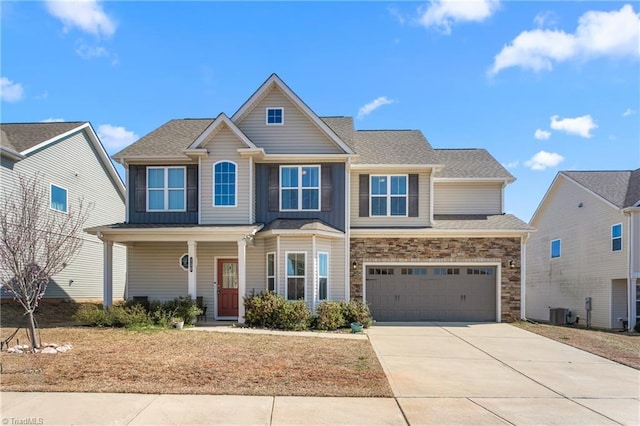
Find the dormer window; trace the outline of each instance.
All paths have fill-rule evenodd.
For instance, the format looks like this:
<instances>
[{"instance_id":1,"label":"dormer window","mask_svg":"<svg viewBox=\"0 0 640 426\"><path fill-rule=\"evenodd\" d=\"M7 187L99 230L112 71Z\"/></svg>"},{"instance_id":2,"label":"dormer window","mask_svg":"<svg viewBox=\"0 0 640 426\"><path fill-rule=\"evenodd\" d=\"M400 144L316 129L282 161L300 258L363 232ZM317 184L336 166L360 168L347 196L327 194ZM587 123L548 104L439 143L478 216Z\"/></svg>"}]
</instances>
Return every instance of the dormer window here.
<instances>
[{"instance_id":1,"label":"dormer window","mask_svg":"<svg viewBox=\"0 0 640 426\"><path fill-rule=\"evenodd\" d=\"M284 121L284 113L283 108L266 108L266 125L283 125Z\"/></svg>"}]
</instances>

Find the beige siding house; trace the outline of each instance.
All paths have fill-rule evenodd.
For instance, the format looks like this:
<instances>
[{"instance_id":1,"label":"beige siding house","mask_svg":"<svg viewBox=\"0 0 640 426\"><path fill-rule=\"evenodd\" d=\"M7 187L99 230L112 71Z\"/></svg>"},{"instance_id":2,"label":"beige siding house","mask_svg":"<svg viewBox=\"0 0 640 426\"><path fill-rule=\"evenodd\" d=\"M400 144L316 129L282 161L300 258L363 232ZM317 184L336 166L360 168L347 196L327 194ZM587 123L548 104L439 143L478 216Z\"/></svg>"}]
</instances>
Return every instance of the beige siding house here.
<instances>
[{"instance_id":1,"label":"beige siding house","mask_svg":"<svg viewBox=\"0 0 640 426\"><path fill-rule=\"evenodd\" d=\"M211 119L170 120L114 156L127 170L127 220L123 223L106 223L89 230L107 242L124 244L129 248L127 296L163 300L185 295L201 298L208 319L244 321L243 297L270 290L290 300L303 300L312 310L325 300L363 300L369 303L377 320L511 321L520 318L523 263L521 245L533 228L512 215L503 214L503 188L515 179L484 149L441 150L432 148L420 131L356 130L352 117L319 117L274 73L230 117L223 113ZM109 282L109 264L104 279ZM104 302L110 303L108 290Z\"/></svg>"},{"instance_id":2,"label":"beige siding house","mask_svg":"<svg viewBox=\"0 0 640 426\"><path fill-rule=\"evenodd\" d=\"M526 317L533 319L550 320L550 309L561 308L569 310L571 314L559 320L604 328L619 329L634 325L638 320L638 302L640 271L640 253L638 249L638 226L640 214L640 169L632 171L564 171L557 175L531 220L530 224L539 230L527 243ZM587 309L587 297L590 301L590 310Z\"/></svg>"},{"instance_id":3,"label":"beige siding house","mask_svg":"<svg viewBox=\"0 0 640 426\"><path fill-rule=\"evenodd\" d=\"M38 173L50 199L42 201L53 204L58 194L65 199L62 205L55 206L58 211L50 206L50 214L62 214L76 206L81 197L86 205L93 205L85 226L90 227L105 223L121 221L125 218L125 193L123 184L89 122L63 122L59 123L23 123L1 124L0 154L1 160L0 171L1 195L3 199L15 188L19 176L31 177ZM45 298L80 300L87 299L101 299L103 295L103 242L94 235L84 233L82 249L76 258L61 272L53 277L45 293ZM119 299L125 298L126 264L126 246L116 244L113 248L113 296ZM2 297L10 297L3 290Z\"/></svg>"}]
</instances>

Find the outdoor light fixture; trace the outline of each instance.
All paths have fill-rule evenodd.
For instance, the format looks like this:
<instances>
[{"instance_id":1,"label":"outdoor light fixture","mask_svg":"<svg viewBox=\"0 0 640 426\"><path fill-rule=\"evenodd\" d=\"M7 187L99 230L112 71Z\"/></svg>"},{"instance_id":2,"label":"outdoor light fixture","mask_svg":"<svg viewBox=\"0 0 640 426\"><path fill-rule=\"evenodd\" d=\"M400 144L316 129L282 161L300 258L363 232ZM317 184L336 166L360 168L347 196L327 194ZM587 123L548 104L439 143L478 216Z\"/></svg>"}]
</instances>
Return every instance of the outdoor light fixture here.
<instances>
[{"instance_id":1,"label":"outdoor light fixture","mask_svg":"<svg viewBox=\"0 0 640 426\"><path fill-rule=\"evenodd\" d=\"M354 260L352 262L352 268L355 270L357 267L357 262L358 261Z\"/></svg>"},{"instance_id":2,"label":"outdoor light fixture","mask_svg":"<svg viewBox=\"0 0 640 426\"><path fill-rule=\"evenodd\" d=\"M508 265L510 269L514 269L516 268L515 261L513 260L509 260L508 263Z\"/></svg>"}]
</instances>

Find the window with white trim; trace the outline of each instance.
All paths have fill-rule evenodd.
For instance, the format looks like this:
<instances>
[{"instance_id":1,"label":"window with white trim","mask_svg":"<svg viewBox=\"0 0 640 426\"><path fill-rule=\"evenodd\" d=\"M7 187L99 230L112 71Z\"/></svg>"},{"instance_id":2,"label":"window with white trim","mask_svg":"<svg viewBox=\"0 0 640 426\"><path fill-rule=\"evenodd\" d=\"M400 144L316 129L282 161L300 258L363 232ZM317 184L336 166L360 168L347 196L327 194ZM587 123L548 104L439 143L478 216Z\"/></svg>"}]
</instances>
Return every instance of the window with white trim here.
<instances>
[{"instance_id":1,"label":"window with white trim","mask_svg":"<svg viewBox=\"0 0 640 426\"><path fill-rule=\"evenodd\" d=\"M370 175L370 216L407 216L408 206L408 175Z\"/></svg>"},{"instance_id":2,"label":"window with white trim","mask_svg":"<svg viewBox=\"0 0 640 426\"><path fill-rule=\"evenodd\" d=\"M147 211L185 211L186 201L186 168L182 166L175 166L173 167L147 167Z\"/></svg>"},{"instance_id":3,"label":"window with white trim","mask_svg":"<svg viewBox=\"0 0 640 426\"><path fill-rule=\"evenodd\" d=\"M64 213L68 213L68 193L66 189L56 185L52 184L50 186L50 208L53 210Z\"/></svg>"},{"instance_id":4,"label":"window with white trim","mask_svg":"<svg viewBox=\"0 0 640 426\"><path fill-rule=\"evenodd\" d=\"M304 300L305 296L306 266L306 253L287 253L286 256L287 267L286 271L287 291L287 300Z\"/></svg>"},{"instance_id":5,"label":"window with white trim","mask_svg":"<svg viewBox=\"0 0 640 426\"><path fill-rule=\"evenodd\" d=\"M217 207L236 207L237 191L237 164L231 161L218 161L213 166L213 205Z\"/></svg>"},{"instance_id":6,"label":"window with white trim","mask_svg":"<svg viewBox=\"0 0 640 426\"><path fill-rule=\"evenodd\" d=\"M320 165L312 166L280 166L280 211L319 211L320 207Z\"/></svg>"},{"instance_id":7,"label":"window with white trim","mask_svg":"<svg viewBox=\"0 0 640 426\"><path fill-rule=\"evenodd\" d=\"M612 246L612 251L621 251L622 249L622 224L617 224L612 226L611 230Z\"/></svg>"},{"instance_id":8,"label":"window with white trim","mask_svg":"<svg viewBox=\"0 0 640 426\"><path fill-rule=\"evenodd\" d=\"M329 265L328 261L329 257L328 253L320 252L322 253L318 253L318 300L328 300L329 273Z\"/></svg>"},{"instance_id":9,"label":"window with white trim","mask_svg":"<svg viewBox=\"0 0 640 426\"><path fill-rule=\"evenodd\" d=\"M282 125L284 122L284 109L280 107L276 108L266 108L266 125Z\"/></svg>"},{"instance_id":10,"label":"window with white trim","mask_svg":"<svg viewBox=\"0 0 640 426\"><path fill-rule=\"evenodd\" d=\"M551 240L550 250L551 258L559 258L561 255L561 239Z\"/></svg>"},{"instance_id":11,"label":"window with white trim","mask_svg":"<svg viewBox=\"0 0 640 426\"><path fill-rule=\"evenodd\" d=\"M267 291L276 293L275 278L276 273L275 270L275 252L267 253L267 258L266 260L267 264L266 271L267 287Z\"/></svg>"}]
</instances>

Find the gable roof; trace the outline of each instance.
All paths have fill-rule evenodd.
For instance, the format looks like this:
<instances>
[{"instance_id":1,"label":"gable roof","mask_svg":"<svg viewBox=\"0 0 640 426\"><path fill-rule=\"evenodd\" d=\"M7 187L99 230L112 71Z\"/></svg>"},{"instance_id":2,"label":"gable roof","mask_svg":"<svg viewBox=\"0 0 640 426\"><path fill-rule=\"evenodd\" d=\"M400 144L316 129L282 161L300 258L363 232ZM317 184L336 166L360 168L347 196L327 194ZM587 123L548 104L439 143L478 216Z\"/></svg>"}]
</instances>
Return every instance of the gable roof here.
<instances>
[{"instance_id":1,"label":"gable roof","mask_svg":"<svg viewBox=\"0 0 640 426\"><path fill-rule=\"evenodd\" d=\"M283 82L277 74L273 73L233 115L230 119L237 123L256 106L263 96L267 94L272 87L276 87L314 123L335 145L339 147L347 154L353 154L351 148L323 121Z\"/></svg>"},{"instance_id":2,"label":"gable roof","mask_svg":"<svg viewBox=\"0 0 640 426\"><path fill-rule=\"evenodd\" d=\"M50 123L7 123L0 124L0 145L21 153L30 149L40 144L70 131L89 122L52 122Z\"/></svg>"},{"instance_id":3,"label":"gable roof","mask_svg":"<svg viewBox=\"0 0 640 426\"><path fill-rule=\"evenodd\" d=\"M436 176L436 178L465 179L503 179L511 182L516 180L495 158L484 149L435 149L435 156L438 162L446 165Z\"/></svg>"},{"instance_id":4,"label":"gable roof","mask_svg":"<svg viewBox=\"0 0 640 426\"><path fill-rule=\"evenodd\" d=\"M255 145L224 113L221 113L198 137L189 147L189 149L197 149L207 138L211 134L221 127L222 125L226 125L248 148L257 148Z\"/></svg>"},{"instance_id":5,"label":"gable roof","mask_svg":"<svg viewBox=\"0 0 640 426\"><path fill-rule=\"evenodd\" d=\"M123 200L125 199L125 190L123 182L92 126L89 122L62 122L40 123L12 123L0 124L0 147L5 154L7 148L11 151L7 153L17 161L47 147L51 144L58 142L73 134L83 131L94 148L99 160L103 165ZM13 152L21 154L18 157Z\"/></svg>"},{"instance_id":6,"label":"gable roof","mask_svg":"<svg viewBox=\"0 0 640 426\"><path fill-rule=\"evenodd\" d=\"M137 157L181 157L188 158L184 151L213 123L214 119L208 118L202 119L177 119L171 120L144 136L139 140L113 155L113 158L118 161L124 158Z\"/></svg>"},{"instance_id":7,"label":"gable roof","mask_svg":"<svg viewBox=\"0 0 640 426\"><path fill-rule=\"evenodd\" d=\"M562 171L558 173L567 177L620 209L636 206L640 200L640 169L634 170L606 171Z\"/></svg>"}]
</instances>

